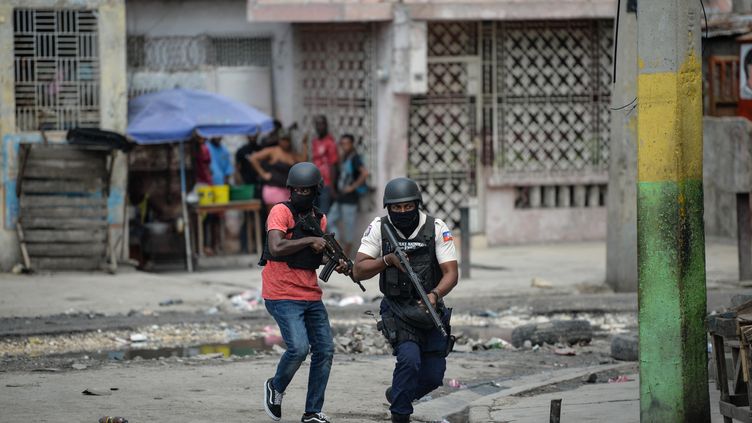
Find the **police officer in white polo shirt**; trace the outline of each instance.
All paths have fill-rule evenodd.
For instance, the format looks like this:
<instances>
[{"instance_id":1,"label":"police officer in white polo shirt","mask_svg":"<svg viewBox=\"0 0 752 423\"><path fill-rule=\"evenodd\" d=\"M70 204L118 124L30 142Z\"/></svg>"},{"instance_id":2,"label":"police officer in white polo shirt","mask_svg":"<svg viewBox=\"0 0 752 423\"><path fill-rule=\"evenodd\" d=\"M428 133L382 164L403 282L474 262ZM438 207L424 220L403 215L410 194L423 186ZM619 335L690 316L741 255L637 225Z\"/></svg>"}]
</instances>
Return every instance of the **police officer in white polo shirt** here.
<instances>
[{"instance_id":1,"label":"police officer in white polo shirt","mask_svg":"<svg viewBox=\"0 0 752 423\"><path fill-rule=\"evenodd\" d=\"M457 256L451 232L444 222L421 211L422 197L417 183L409 178L397 178L390 181L385 188L383 203L388 212L387 216L375 218L365 231L356 258L354 273L355 279L364 280L379 274L379 287L384 296L380 309L382 319L378 326L393 348L393 353L397 358L391 386L385 390L393 422L409 422L413 410L412 401L426 395L441 385L446 367L446 357L451 350L454 337L444 337L432 322L410 280L402 267L382 229L385 225L389 225L394 233L400 246L408 255L411 267L417 273L430 302L430 307L435 307L449 335L451 310L444 305L443 298L456 286L458 279Z\"/></svg>"}]
</instances>

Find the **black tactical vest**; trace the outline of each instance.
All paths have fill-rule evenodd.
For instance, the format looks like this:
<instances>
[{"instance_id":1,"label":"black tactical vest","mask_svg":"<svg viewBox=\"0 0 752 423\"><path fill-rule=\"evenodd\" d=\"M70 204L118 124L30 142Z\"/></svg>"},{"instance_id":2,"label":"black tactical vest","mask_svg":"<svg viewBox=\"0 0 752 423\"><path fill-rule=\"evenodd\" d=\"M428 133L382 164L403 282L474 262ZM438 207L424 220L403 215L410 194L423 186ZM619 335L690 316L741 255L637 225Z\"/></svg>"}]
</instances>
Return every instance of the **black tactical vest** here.
<instances>
[{"instance_id":1,"label":"black tactical vest","mask_svg":"<svg viewBox=\"0 0 752 423\"><path fill-rule=\"evenodd\" d=\"M428 215L425 223L421 228L415 238L409 239L402 238L386 216L381 218L382 255L390 254L393 250L385 234L384 225L389 225L402 249L408 256L411 266L422 282L425 292L429 292L437 286L443 276L436 257L435 244L435 219ZM380 290L386 297L396 299L418 299L419 295L415 291L407 274L402 272L397 267L389 266L380 274L379 285Z\"/></svg>"},{"instance_id":2,"label":"black tactical vest","mask_svg":"<svg viewBox=\"0 0 752 423\"><path fill-rule=\"evenodd\" d=\"M323 257L323 253L315 253L312 248L305 248L293 254L282 256L273 256L270 252L268 245L268 237L265 243L263 254L259 262L261 266L265 265L268 260L282 262L286 262L290 268L316 270L321 265ZM313 236L320 236L321 221L324 215L316 208L312 208L315 215L316 228L309 227L303 223L302 215L298 213L290 202L282 203L289 209L294 218L295 226L287 231L286 235L292 233L291 239L293 240Z\"/></svg>"}]
</instances>

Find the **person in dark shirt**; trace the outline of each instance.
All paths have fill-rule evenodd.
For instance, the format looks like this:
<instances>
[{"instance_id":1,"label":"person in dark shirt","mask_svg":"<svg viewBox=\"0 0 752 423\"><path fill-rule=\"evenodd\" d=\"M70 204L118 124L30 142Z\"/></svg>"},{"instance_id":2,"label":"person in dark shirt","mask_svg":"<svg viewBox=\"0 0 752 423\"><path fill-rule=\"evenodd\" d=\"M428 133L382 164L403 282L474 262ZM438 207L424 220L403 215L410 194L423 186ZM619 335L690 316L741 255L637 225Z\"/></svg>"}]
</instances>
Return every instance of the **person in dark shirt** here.
<instances>
[{"instance_id":1,"label":"person in dark shirt","mask_svg":"<svg viewBox=\"0 0 752 423\"><path fill-rule=\"evenodd\" d=\"M250 161L250 156L263 148L258 142L259 133L247 136L247 143L238 149L235 154L235 165L238 173L243 184L254 186L254 198L261 199L262 183L256 171L253 167ZM248 246L247 227L250 223L245 218L240 232L241 250L247 254L249 251ZM266 211L262 203L262 218L266 218Z\"/></svg>"},{"instance_id":2,"label":"person in dark shirt","mask_svg":"<svg viewBox=\"0 0 752 423\"><path fill-rule=\"evenodd\" d=\"M357 223L358 205L360 197L366 194L368 190L366 183L368 172L360 156L354 148L354 135L346 134L341 137L339 144L342 158L339 164L338 177L336 184L338 195L329 215L330 230L338 234L342 233L343 247L346 254L351 258L354 252L354 242L357 229ZM341 221L343 228L341 232L337 227Z\"/></svg>"}]
</instances>

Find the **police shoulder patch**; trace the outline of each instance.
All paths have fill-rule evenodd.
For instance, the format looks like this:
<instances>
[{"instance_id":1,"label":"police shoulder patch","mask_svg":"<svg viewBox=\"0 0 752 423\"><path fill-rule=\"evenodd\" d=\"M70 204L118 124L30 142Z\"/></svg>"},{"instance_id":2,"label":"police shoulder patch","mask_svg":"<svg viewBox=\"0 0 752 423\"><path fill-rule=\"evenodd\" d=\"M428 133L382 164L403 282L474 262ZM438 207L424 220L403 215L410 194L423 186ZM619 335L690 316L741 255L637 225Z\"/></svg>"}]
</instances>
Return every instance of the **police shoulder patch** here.
<instances>
[{"instance_id":1,"label":"police shoulder patch","mask_svg":"<svg viewBox=\"0 0 752 423\"><path fill-rule=\"evenodd\" d=\"M453 237L450 231L444 231L442 234L443 240L444 242L448 242L453 240Z\"/></svg>"}]
</instances>

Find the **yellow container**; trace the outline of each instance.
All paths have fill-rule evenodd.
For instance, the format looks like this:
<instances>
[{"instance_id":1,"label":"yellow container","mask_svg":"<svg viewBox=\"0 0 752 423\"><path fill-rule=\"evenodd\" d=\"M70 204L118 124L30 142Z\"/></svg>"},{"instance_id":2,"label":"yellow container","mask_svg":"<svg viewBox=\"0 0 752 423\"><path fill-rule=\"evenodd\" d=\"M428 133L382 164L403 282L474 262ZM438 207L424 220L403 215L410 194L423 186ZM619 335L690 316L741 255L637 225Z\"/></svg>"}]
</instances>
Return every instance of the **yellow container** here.
<instances>
[{"instance_id":1,"label":"yellow container","mask_svg":"<svg viewBox=\"0 0 752 423\"><path fill-rule=\"evenodd\" d=\"M199 197L199 205L210 205L214 203L214 191L212 186L201 186L197 188L197 192Z\"/></svg>"},{"instance_id":2,"label":"yellow container","mask_svg":"<svg viewBox=\"0 0 752 423\"><path fill-rule=\"evenodd\" d=\"M230 197L230 192L229 185L216 185L212 187L213 189L213 200L214 204L228 204Z\"/></svg>"}]
</instances>

